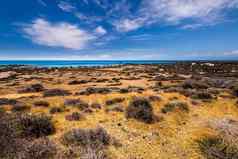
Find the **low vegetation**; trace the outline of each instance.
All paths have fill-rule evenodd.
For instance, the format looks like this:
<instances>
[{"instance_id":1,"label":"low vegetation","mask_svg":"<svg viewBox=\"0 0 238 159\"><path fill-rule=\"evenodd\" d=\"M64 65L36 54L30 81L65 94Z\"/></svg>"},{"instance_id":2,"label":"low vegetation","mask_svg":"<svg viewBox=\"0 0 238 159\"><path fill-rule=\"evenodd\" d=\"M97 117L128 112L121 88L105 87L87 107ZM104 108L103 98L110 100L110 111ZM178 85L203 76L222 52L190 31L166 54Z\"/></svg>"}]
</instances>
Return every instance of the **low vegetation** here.
<instances>
[{"instance_id":1,"label":"low vegetation","mask_svg":"<svg viewBox=\"0 0 238 159\"><path fill-rule=\"evenodd\" d=\"M189 107L187 103L175 100L176 101L172 101L164 105L164 106L161 110L162 113L167 113L172 112L176 110L178 110L184 112L189 112Z\"/></svg>"},{"instance_id":2,"label":"low vegetation","mask_svg":"<svg viewBox=\"0 0 238 159\"><path fill-rule=\"evenodd\" d=\"M48 97L59 96L67 96L71 94L68 90L58 89L51 89L44 91L43 94L44 97Z\"/></svg>"},{"instance_id":3,"label":"low vegetation","mask_svg":"<svg viewBox=\"0 0 238 159\"><path fill-rule=\"evenodd\" d=\"M138 97L134 97L130 102L129 105L126 109L126 118L133 118L146 123L153 123L155 115L154 116L153 108L149 101L145 98Z\"/></svg>"},{"instance_id":4,"label":"low vegetation","mask_svg":"<svg viewBox=\"0 0 238 159\"><path fill-rule=\"evenodd\" d=\"M17 119L18 124L19 122L18 130L21 135L25 137L32 137L37 138L47 136L52 134L55 132L55 128L53 123L52 122L50 117L42 114L43 115L33 115L21 114Z\"/></svg>"},{"instance_id":5,"label":"low vegetation","mask_svg":"<svg viewBox=\"0 0 238 159\"><path fill-rule=\"evenodd\" d=\"M111 137L104 128L98 127L99 128L91 129L74 129L70 131L65 133L62 137L62 141L65 145L73 147L77 147L79 146L81 150L80 156L81 158L90 159L107 159L108 157L106 150L107 148L111 143L112 138Z\"/></svg>"},{"instance_id":6,"label":"low vegetation","mask_svg":"<svg viewBox=\"0 0 238 159\"><path fill-rule=\"evenodd\" d=\"M0 67L0 74L13 70L17 76L8 79L0 80L0 159L132 159L238 159L238 100L237 96L238 64L231 62L215 62L211 64L202 62L176 62L176 64L146 65L130 65L88 68L30 68L23 66L10 66L6 68Z\"/></svg>"},{"instance_id":7,"label":"low vegetation","mask_svg":"<svg viewBox=\"0 0 238 159\"><path fill-rule=\"evenodd\" d=\"M33 158L37 159L44 158L52 158L56 153L56 148L55 144L45 137L52 134L56 131L55 130L54 126L51 122L49 118L43 115L35 116L24 114L11 114L3 113L0 118L1 118L0 123L0 158L5 158L10 159L14 158L29 159Z\"/></svg>"},{"instance_id":8,"label":"low vegetation","mask_svg":"<svg viewBox=\"0 0 238 159\"><path fill-rule=\"evenodd\" d=\"M201 139L197 141L200 149L204 156L209 159L234 159L238 158L238 146L237 142L238 132L238 121L233 119L225 118L221 119L217 119L210 122L209 126L218 133L216 134L218 135L214 136L204 137Z\"/></svg>"}]
</instances>

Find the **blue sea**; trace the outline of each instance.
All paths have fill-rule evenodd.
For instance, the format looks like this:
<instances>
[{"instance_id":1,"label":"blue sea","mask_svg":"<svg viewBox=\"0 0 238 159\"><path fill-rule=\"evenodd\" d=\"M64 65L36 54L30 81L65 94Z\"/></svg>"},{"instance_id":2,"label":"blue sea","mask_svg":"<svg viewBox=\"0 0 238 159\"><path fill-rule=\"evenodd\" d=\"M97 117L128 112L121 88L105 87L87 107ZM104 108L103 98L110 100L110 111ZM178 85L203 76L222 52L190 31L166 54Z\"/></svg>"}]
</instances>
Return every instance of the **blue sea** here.
<instances>
[{"instance_id":1,"label":"blue sea","mask_svg":"<svg viewBox=\"0 0 238 159\"><path fill-rule=\"evenodd\" d=\"M25 61L21 60L14 60L16 61L11 60L9 61L0 61L0 65L27 65L37 67L87 67L106 66L122 65L127 64L172 64L176 62L174 61L168 61L150 60L139 60L135 61L131 60L116 61L95 61L97 60L91 61L46 61L48 60L42 61L38 61L34 60L30 61L29 60Z\"/></svg>"}]
</instances>

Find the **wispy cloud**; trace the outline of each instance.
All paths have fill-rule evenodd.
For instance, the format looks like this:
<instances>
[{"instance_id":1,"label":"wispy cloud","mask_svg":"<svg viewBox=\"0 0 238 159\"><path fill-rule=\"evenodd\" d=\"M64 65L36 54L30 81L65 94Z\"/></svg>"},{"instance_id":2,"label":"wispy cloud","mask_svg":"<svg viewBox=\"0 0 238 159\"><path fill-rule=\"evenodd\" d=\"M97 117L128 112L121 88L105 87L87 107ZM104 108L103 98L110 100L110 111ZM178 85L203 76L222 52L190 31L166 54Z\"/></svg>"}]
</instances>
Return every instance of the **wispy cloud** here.
<instances>
[{"instance_id":1,"label":"wispy cloud","mask_svg":"<svg viewBox=\"0 0 238 159\"><path fill-rule=\"evenodd\" d=\"M58 5L58 7L62 10L66 12L71 12L75 10L77 8L70 3L65 1L60 1Z\"/></svg>"},{"instance_id":2,"label":"wispy cloud","mask_svg":"<svg viewBox=\"0 0 238 159\"><path fill-rule=\"evenodd\" d=\"M99 35L103 35L107 34L106 28L105 30L102 26L98 26L95 30L95 33Z\"/></svg>"},{"instance_id":3,"label":"wispy cloud","mask_svg":"<svg viewBox=\"0 0 238 159\"><path fill-rule=\"evenodd\" d=\"M155 22L165 21L168 23L177 25L185 20L193 20L200 25L204 24L205 25L213 23L216 23L222 19L225 18L225 11L229 9L236 8L238 7L238 0L153 0L149 0L144 3L143 11L146 11L144 15L145 16L147 17L147 20L152 20ZM195 27L190 24L190 27L188 24L187 28Z\"/></svg>"},{"instance_id":4,"label":"wispy cloud","mask_svg":"<svg viewBox=\"0 0 238 159\"><path fill-rule=\"evenodd\" d=\"M37 0L38 3L45 7L48 5L42 0Z\"/></svg>"},{"instance_id":5,"label":"wispy cloud","mask_svg":"<svg viewBox=\"0 0 238 159\"><path fill-rule=\"evenodd\" d=\"M141 0L141 4L139 2L136 10L131 10L132 6L132 2L125 0L121 0L113 2L107 0L103 1L99 0L83 0L84 5L94 5L101 8L104 12L104 16L98 17L98 15L87 15L81 11L77 10L77 8L73 5L67 1L61 1L58 5L61 9L67 12L71 12L77 17L81 20L83 20L87 23L93 23L101 21L105 22L112 25L119 32L128 32L136 30L142 27L151 25L152 24L159 24L163 25L165 23L171 25L177 25L183 29L192 29L199 28L205 26L212 26L224 21L226 18L226 11L233 9L238 8L238 0Z\"/></svg>"},{"instance_id":6,"label":"wispy cloud","mask_svg":"<svg viewBox=\"0 0 238 159\"><path fill-rule=\"evenodd\" d=\"M79 28L75 25L63 22L57 23L54 24L40 18L35 20L30 24L26 25L23 28L25 35L35 43L42 45L54 47L63 47L69 49L73 49L78 50L82 49L86 47L89 41L96 39L96 37L86 31Z\"/></svg>"},{"instance_id":7,"label":"wispy cloud","mask_svg":"<svg viewBox=\"0 0 238 159\"><path fill-rule=\"evenodd\" d=\"M112 24L116 27L116 29L117 31L122 32L127 32L131 31L136 30L141 27L143 26L143 20L139 19L129 20L131 19L124 19L117 21Z\"/></svg>"}]
</instances>

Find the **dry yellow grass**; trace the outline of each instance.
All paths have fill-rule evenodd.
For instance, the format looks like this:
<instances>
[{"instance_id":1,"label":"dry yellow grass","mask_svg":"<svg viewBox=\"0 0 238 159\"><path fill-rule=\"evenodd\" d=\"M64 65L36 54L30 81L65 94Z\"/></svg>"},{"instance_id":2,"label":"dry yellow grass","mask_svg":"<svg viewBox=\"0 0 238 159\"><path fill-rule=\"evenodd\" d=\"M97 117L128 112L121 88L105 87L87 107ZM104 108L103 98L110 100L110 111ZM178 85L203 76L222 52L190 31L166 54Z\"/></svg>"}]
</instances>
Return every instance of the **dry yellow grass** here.
<instances>
[{"instance_id":1,"label":"dry yellow grass","mask_svg":"<svg viewBox=\"0 0 238 159\"><path fill-rule=\"evenodd\" d=\"M57 131L51 138L58 142L63 133L74 128L93 128L99 125L103 127L113 136L119 140L122 146L117 148L110 146L108 152L112 158L123 159L173 159L202 159L204 158L197 147L197 144L193 141L207 135L213 135L214 132L207 127L207 121L208 121L214 118L222 118L228 116L235 118L238 118L238 109L235 105L235 99L229 99L219 98L209 103L202 102L198 105L192 105L189 98L183 96L177 93L161 93L163 100L158 102L152 102L153 107L156 115L163 116L164 120L153 124L147 124L131 119L126 119L124 113L116 112L110 112L106 113L103 109L95 111L90 114L84 114L86 118L81 121L68 121L64 119L66 115L78 110L75 108L66 108L70 110L62 113L54 114L53 119ZM22 97L28 97L33 95L37 97L31 100L25 98L24 100L28 105L32 106L30 112L34 114L41 113L48 114L51 107L56 106L62 107L65 99L79 98L90 104L95 102L104 106L106 101L118 97L123 97L127 99L122 104L125 109L133 96L140 96L147 97L151 95L159 95L149 89L141 94L137 93L121 94L117 93L113 93L106 95L101 95L97 94L86 96L49 97L45 98L42 97L41 93L19 94L13 92L4 93L0 98L11 98L16 99ZM161 114L161 109L170 99L175 97L181 101L188 102L190 110L189 113L176 111L165 114ZM93 83L76 86L70 86L65 83L67 78L58 78L64 83L56 84L45 83L46 88L60 88L70 90L71 92L75 92L84 88L90 85L105 86L105 83ZM122 80L122 87L131 85L135 86L146 87L153 85L153 83L143 80L127 81ZM41 99L50 103L50 107L46 108L37 108L33 106L33 102Z\"/></svg>"}]
</instances>

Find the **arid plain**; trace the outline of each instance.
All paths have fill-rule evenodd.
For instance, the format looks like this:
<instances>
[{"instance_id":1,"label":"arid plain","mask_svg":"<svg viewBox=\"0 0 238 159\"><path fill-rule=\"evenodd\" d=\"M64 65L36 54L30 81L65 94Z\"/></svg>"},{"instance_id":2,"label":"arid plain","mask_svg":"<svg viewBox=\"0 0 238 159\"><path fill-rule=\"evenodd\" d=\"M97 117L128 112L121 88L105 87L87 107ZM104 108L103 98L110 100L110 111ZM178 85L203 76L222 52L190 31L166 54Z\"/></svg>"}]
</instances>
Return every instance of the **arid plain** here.
<instances>
[{"instance_id":1,"label":"arid plain","mask_svg":"<svg viewBox=\"0 0 238 159\"><path fill-rule=\"evenodd\" d=\"M237 142L238 132L238 62L181 62L176 64L160 65L128 65L99 68L36 68L13 66L0 68L0 105L1 109L0 132L0 158L43 159L59 158L106 159L238 159L238 146Z\"/></svg>"}]
</instances>

